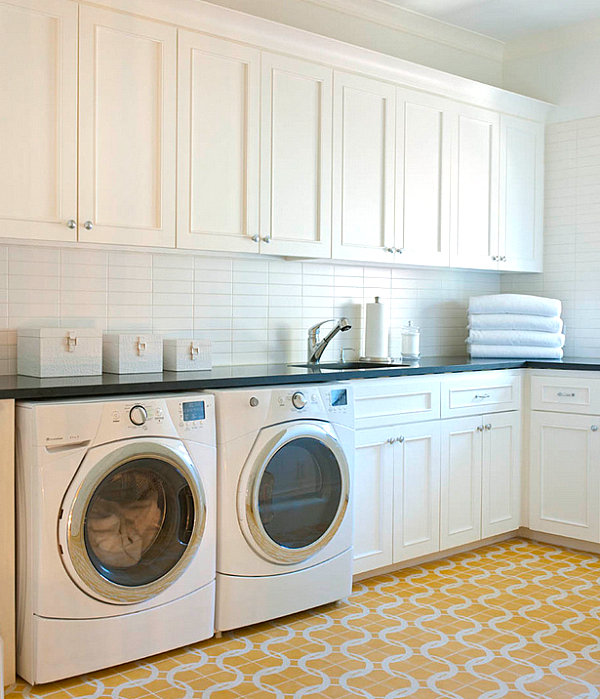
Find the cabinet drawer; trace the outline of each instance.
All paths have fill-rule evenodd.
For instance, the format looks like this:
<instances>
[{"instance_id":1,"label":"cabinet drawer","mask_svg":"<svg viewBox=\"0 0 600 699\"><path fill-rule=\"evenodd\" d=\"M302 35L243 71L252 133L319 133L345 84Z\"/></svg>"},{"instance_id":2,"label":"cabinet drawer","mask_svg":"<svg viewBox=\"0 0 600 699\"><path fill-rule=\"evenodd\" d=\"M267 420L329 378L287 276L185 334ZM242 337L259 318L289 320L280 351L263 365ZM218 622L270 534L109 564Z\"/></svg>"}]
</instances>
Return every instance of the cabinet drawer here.
<instances>
[{"instance_id":1,"label":"cabinet drawer","mask_svg":"<svg viewBox=\"0 0 600 699\"><path fill-rule=\"evenodd\" d=\"M588 414L600 414L600 380L583 378L579 379L566 377L531 376L531 407L535 410Z\"/></svg>"},{"instance_id":2,"label":"cabinet drawer","mask_svg":"<svg viewBox=\"0 0 600 699\"><path fill-rule=\"evenodd\" d=\"M505 411L519 409L521 400L521 376L512 372L502 371L491 371L451 376L444 379L441 388L441 417L445 418L474 415L484 413Z\"/></svg>"},{"instance_id":3,"label":"cabinet drawer","mask_svg":"<svg viewBox=\"0 0 600 699\"><path fill-rule=\"evenodd\" d=\"M439 419L440 415L440 379L386 378L371 380L360 380L353 382L355 405L355 423L356 429Z\"/></svg>"}]
</instances>

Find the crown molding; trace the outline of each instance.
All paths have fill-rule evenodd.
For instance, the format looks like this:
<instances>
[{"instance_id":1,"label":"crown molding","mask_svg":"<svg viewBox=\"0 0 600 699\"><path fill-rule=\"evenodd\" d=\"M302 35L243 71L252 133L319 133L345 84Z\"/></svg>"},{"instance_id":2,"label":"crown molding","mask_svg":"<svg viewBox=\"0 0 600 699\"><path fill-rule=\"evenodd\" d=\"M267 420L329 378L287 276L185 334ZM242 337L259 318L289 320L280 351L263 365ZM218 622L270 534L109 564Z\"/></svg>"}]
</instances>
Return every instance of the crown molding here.
<instances>
[{"instance_id":1,"label":"crown molding","mask_svg":"<svg viewBox=\"0 0 600 699\"><path fill-rule=\"evenodd\" d=\"M309 3L330 9L409 34L472 54L501 62L504 56L504 42L427 16L401 7L388 0L304 0Z\"/></svg>"}]
</instances>

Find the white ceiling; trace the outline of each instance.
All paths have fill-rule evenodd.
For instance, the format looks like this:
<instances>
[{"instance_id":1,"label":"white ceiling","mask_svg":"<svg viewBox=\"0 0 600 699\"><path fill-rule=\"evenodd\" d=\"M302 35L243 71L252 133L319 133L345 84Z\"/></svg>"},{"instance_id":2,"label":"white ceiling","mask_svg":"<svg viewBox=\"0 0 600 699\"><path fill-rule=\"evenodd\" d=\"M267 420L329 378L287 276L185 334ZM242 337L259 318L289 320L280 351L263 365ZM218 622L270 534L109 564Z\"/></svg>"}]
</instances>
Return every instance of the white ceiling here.
<instances>
[{"instance_id":1,"label":"white ceiling","mask_svg":"<svg viewBox=\"0 0 600 699\"><path fill-rule=\"evenodd\" d=\"M528 34L539 32L600 18L600 0L386 0L391 4L503 41L510 41Z\"/></svg>"}]
</instances>

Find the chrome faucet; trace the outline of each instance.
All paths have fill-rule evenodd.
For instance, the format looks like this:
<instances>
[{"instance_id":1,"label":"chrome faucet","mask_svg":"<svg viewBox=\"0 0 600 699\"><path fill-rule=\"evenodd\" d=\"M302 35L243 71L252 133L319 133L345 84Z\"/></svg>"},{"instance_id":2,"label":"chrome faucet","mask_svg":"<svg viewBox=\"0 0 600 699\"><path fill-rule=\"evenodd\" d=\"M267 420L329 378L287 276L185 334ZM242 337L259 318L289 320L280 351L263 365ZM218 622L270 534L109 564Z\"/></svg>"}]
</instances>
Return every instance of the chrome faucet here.
<instances>
[{"instance_id":1,"label":"chrome faucet","mask_svg":"<svg viewBox=\"0 0 600 699\"><path fill-rule=\"evenodd\" d=\"M338 320L332 319L323 321L310 327L308 331L308 364L315 364L319 362L322 355L329 343L340 331L344 332L351 328L351 324L347 318L343 317ZM336 324L330 332L321 340L319 340L321 326L329 322L335 322Z\"/></svg>"}]
</instances>

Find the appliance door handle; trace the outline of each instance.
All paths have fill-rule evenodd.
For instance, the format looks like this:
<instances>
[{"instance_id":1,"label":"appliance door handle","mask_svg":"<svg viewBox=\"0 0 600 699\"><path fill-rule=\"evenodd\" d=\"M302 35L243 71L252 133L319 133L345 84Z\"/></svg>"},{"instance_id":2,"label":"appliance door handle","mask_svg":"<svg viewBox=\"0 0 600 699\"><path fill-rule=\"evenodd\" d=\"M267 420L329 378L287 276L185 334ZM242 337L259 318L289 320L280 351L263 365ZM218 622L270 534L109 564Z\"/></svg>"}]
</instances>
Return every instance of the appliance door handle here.
<instances>
[{"instance_id":1,"label":"appliance door handle","mask_svg":"<svg viewBox=\"0 0 600 699\"><path fill-rule=\"evenodd\" d=\"M178 535L178 539L181 544L187 545L191 538L193 532L195 520L194 511L194 502L191 490L188 486L184 486L179 492L178 496L180 511L180 525Z\"/></svg>"}]
</instances>

